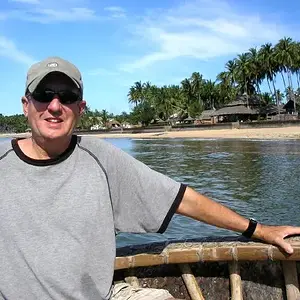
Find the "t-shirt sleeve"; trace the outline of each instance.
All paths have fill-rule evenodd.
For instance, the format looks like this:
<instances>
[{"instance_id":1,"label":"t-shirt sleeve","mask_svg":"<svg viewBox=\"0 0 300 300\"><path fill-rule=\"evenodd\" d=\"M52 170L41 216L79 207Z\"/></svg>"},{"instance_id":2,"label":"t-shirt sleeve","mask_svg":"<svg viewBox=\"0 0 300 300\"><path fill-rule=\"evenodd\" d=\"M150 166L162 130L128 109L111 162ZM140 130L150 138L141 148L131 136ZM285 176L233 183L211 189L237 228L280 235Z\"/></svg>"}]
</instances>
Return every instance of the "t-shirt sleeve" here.
<instances>
[{"instance_id":1,"label":"t-shirt sleeve","mask_svg":"<svg viewBox=\"0 0 300 300\"><path fill-rule=\"evenodd\" d=\"M167 176L152 169L143 163L134 158L122 150L117 148L113 145L109 145L107 154L110 159L107 162L106 169L114 216L115 228L117 232L133 232L137 233L152 232L156 232L160 233L164 232L177 209L183 197L186 187L184 184L178 182Z\"/></svg>"}]
</instances>

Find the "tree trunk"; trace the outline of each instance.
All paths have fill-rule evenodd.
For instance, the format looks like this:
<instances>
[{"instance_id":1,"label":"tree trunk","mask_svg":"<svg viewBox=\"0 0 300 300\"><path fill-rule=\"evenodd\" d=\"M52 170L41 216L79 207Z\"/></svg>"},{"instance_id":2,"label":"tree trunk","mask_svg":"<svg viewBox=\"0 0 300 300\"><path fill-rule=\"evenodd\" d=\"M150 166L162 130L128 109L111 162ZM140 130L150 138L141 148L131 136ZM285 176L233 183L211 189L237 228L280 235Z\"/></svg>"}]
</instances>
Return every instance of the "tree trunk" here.
<instances>
[{"instance_id":1,"label":"tree trunk","mask_svg":"<svg viewBox=\"0 0 300 300\"><path fill-rule=\"evenodd\" d=\"M270 93L272 96L273 93L271 88L269 79L267 77L268 88L269 87Z\"/></svg>"},{"instance_id":2,"label":"tree trunk","mask_svg":"<svg viewBox=\"0 0 300 300\"><path fill-rule=\"evenodd\" d=\"M299 80L300 74L298 70L297 69L296 73L297 87L299 92L300 86L300 78Z\"/></svg>"},{"instance_id":3,"label":"tree trunk","mask_svg":"<svg viewBox=\"0 0 300 300\"><path fill-rule=\"evenodd\" d=\"M248 92L247 89L247 82L245 79L244 93L246 93L246 98L247 108L249 108Z\"/></svg>"},{"instance_id":4,"label":"tree trunk","mask_svg":"<svg viewBox=\"0 0 300 300\"><path fill-rule=\"evenodd\" d=\"M281 71L282 80L283 80L284 88L286 91L287 86L286 88L286 83L283 72Z\"/></svg>"},{"instance_id":5,"label":"tree trunk","mask_svg":"<svg viewBox=\"0 0 300 300\"><path fill-rule=\"evenodd\" d=\"M276 91L275 82L274 84L275 79L273 77L272 81L274 92L274 93L276 100L278 112L279 116L280 114L279 101L278 96Z\"/></svg>"},{"instance_id":6,"label":"tree trunk","mask_svg":"<svg viewBox=\"0 0 300 300\"><path fill-rule=\"evenodd\" d=\"M288 77L289 85L291 88L292 90L293 88L293 84L292 80L291 71L289 70L287 71Z\"/></svg>"},{"instance_id":7,"label":"tree trunk","mask_svg":"<svg viewBox=\"0 0 300 300\"><path fill-rule=\"evenodd\" d=\"M293 100L294 104L294 111L296 114L296 101L294 93L293 86L291 71L289 69L288 72L288 76L290 83L290 87L289 91L291 100Z\"/></svg>"}]
</instances>

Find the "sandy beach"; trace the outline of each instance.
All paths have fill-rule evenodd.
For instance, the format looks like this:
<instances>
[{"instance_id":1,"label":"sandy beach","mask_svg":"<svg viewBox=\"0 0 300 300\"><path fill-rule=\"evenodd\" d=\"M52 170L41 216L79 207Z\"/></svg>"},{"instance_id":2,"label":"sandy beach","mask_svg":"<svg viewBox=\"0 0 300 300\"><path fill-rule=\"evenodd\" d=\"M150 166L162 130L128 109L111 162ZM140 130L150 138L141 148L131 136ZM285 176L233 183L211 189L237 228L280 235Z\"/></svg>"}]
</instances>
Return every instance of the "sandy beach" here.
<instances>
[{"instance_id":1,"label":"sandy beach","mask_svg":"<svg viewBox=\"0 0 300 300\"><path fill-rule=\"evenodd\" d=\"M95 136L102 138L135 138L142 139L165 138L191 138L214 139L218 138L231 139L300 139L300 126L293 126L289 127L267 128L236 129L229 129L197 130L187 130L173 131L145 133L138 133L134 134L128 133L114 133L92 134ZM0 134L0 137L23 137L31 135L25 132L24 134Z\"/></svg>"},{"instance_id":2,"label":"sandy beach","mask_svg":"<svg viewBox=\"0 0 300 300\"><path fill-rule=\"evenodd\" d=\"M96 134L97 137L104 138L137 138L141 139L158 138L199 138L208 139L215 138L238 139L300 139L300 126L294 126L290 127L270 128L232 129L225 129L203 130L191 130L171 131L165 132L145 133L129 134L125 133L101 134Z\"/></svg>"}]
</instances>

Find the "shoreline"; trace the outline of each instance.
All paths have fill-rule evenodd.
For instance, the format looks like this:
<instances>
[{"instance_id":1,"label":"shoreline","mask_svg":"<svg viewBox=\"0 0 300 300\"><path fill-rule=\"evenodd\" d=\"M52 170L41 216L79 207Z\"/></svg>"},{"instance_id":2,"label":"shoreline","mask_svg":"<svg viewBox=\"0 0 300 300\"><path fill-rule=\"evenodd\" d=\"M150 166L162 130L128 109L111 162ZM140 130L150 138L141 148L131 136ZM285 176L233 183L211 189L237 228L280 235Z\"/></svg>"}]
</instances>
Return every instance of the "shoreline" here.
<instances>
[{"instance_id":1,"label":"shoreline","mask_svg":"<svg viewBox=\"0 0 300 300\"><path fill-rule=\"evenodd\" d=\"M190 138L213 139L294 139L300 139L300 126L290 126L288 127L262 128L238 129L221 129L191 130L169 131L163 132L141 133L131 134L133 133L113 133L91 134L84 134L87 136L93 135L100 138L120 138L143 139L150 139L173 138Z\"/></svg>"},{"instance_id":2,"label":"shoreline","mask_svg":"<svg viewBox=\"0 0 300 300\"><path fill-rule=\"evenodd\" d=\"M291 126L287 127L261 128L235 129L227 129L183 130L175 131L136 133L104 133L98 134L94 133L86 134L77 134L83 136L94 136L100 138L119 138L142 139L182 138L189 138L212 139L265 139L276 140L289 139L291 140L300 139L300 126ZM30 133L20 133L18 134L0 134L0 138L30 137Z\"/></svg>"}]
</instances>

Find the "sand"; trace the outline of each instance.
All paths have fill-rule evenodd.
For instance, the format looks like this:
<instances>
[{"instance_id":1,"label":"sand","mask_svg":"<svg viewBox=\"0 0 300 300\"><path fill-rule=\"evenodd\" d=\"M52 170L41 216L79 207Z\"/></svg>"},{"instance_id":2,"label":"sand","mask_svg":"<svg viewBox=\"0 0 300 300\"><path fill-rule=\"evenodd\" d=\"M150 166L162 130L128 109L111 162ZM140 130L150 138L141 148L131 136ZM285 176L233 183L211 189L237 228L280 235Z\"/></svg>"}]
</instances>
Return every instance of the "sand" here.
<instances>
[{"instance_id":1,"label":"sand","mask_svg":"<svg viewBox=\"0 0 300 300\"><path fill-rule=\"evenodd\" d=\"M96 134L97 137L106 138L137 138L141 139L158 138L198 138L209 139L213 138L240 139L300 139L300 126L294 126L290 127L270 128L233 129L223 129L201 130L186 130L176 131L149 133L145 133L129 134L125 133L121 134L117 133L110 134L108 133L100 134Z\"/></svg>"},{"instance_id":2,"label":"sand","mask_svg":"<svg viewBox=\"0 0 300 300\"><path fill-rule=\"evenodd\" d=\"M224 138L227 139L294 139L300 139L300 126L292 126L290 127L266 128L236 129L228 129L196 130L186 130L163 132L130 134L126 133L114 133L92 134L95 136L102 138L136 138L141 139L164 138L191 138L214 139ZM25 136L29 136L28 132L27 134L0 134L0 137L10 137Z\"/></svg>"}]
</instances>

